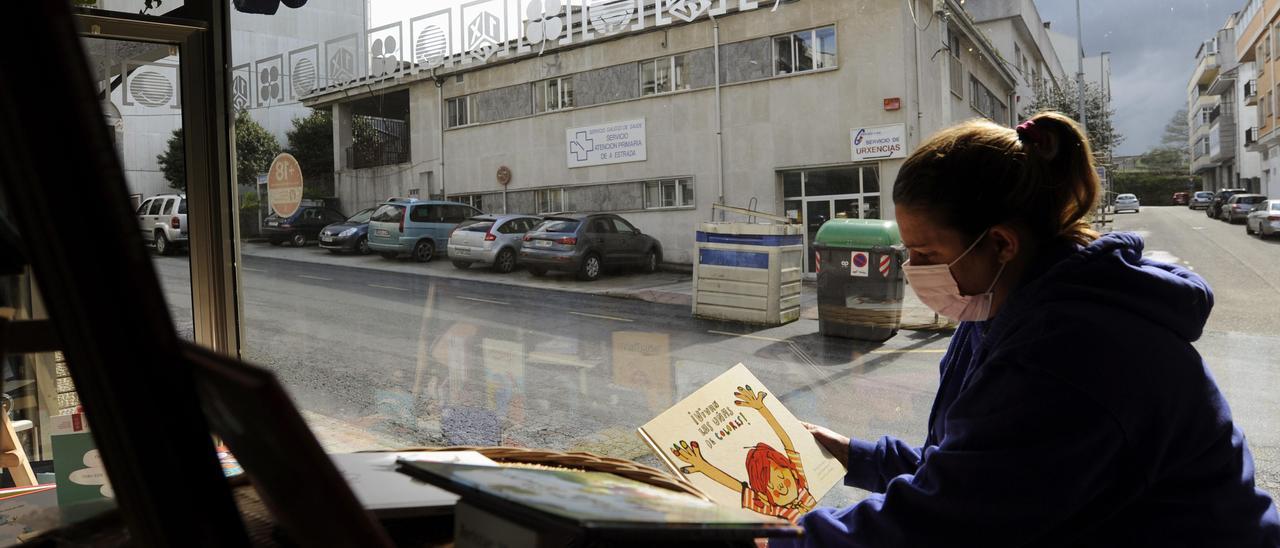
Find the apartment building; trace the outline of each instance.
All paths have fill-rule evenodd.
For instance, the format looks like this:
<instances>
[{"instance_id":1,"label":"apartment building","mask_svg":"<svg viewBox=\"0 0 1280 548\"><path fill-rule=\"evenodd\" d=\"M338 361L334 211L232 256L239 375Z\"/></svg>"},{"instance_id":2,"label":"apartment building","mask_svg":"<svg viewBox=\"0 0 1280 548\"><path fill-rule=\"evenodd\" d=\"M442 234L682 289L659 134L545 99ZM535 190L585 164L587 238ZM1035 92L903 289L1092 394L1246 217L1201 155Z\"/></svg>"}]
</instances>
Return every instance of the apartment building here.
<instances>
[{"instance_id":1,"label":"apartment building","mask_svg":"<svg viewBox=\"0 0 1280 548\"><path fill-rule=\"evenodd\" d=\"M963 4L979 28L988 36L1000 55L1002 63L1010 67L1016 75L1017 85L1013 104L1015 113L1022 115L1031 114L1026 111L1043 89L1055 88L1074 79L1074 73L1067 73L1050 37L1047 23L1042 20L1033 0L969 0Z\"/></svg>"},{"instance_id":2,"label":"apartment building","mask_svg":"<svg viewBox=\"0 0 1280 548\"><path fill-rule=\"evenodd\" d=\"M1218 48L1235 57L1240 66L1248 65L1252 73L1248 81L1241 77L1238 87L1242 105L1253 110L1241 117L1244 139L1244 150L1257 158L1259 166L1254 175L1246 172L1240 181L1245 188L1275 197L1280 195L1280 138L1276 101L1280 101L1280 80L1275 76L1280 64L1275 62L1280 55L1280 0L1249 0L1242 9L1234 15L1236 32L1228 48Z\"/></svg>"}]
</instances>

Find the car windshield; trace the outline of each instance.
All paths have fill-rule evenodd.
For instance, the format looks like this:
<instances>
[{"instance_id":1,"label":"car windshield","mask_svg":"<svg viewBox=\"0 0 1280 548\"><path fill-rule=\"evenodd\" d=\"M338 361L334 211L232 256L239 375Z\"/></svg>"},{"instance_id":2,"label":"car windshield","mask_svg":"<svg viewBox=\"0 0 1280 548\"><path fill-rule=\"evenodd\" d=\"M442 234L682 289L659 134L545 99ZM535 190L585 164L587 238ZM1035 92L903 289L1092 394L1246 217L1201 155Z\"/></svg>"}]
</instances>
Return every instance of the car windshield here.
<instances>
[{"instance_id":1,"label":"car windshield","mask_svg":"<svg viewBox=\"0 0 1280 548\"><path fill-rule=\"evenodd\" d=\"M458 231L475 232L487 232L492 228L494 221L486 219L469 219L459 224Z\"/></svg>"},{"instance_id":2,"label":"car windshield","mask_svg":"<svg viewBox=\"0 0 1280 548\"><path fill-rule=\"evenodd\" d=\"M368 208L357 213L348 218L345 222L354 223L365 223L369 222L375 209L373 208Z\"/></svg>"},{"instance_id":3,"label":"car windshield","mask_svg":"<svg viewBox=\"0 0 1280 548\"><path fill-rule=\"evenodd\" d=\"M570 219L547 219L535 229L536 232L559 233L572 233L576 231L580 223L576 220Z\"/></svg>"},{"instance_id":4,"label":"car windshield","mask_svg":"<svg viewBox=\"0 0 1280 548\"><path fill-rule=\"evenodd\" d=\"M388 222L397 223L403 220L405 207L401 205L388 204L384 204L377 209L372 215L370 220L374 222Z\"/></svg>"},{"instance_id":5,"label":"car windshield","mask_svg":"<svg viewBox=\"0 0 1280 548\"><path fill-rule=\"evenodd\" d=\"M1280 211L1280 202L1272 202L1270 206L1271 211Z\"/></svg>"}]
</instances>

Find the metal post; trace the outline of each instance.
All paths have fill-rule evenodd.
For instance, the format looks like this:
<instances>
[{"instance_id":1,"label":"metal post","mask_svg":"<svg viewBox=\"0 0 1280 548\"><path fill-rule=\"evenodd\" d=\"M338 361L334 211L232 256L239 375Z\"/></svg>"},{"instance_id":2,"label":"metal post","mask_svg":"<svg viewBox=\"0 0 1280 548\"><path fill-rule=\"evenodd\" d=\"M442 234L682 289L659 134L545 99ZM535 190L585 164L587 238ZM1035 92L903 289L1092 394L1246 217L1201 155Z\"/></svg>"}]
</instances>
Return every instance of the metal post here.
<instances>
[{"instance_id":1,"label":"metal post","mask_svg":"<svg viewBox=\"0 0 1280 548\"><path fill-rule=\"evenodd\" d=\"M716 119L717 161L718 203L722 205L726 204L725 197L723 150L723 125L721 101L720 50L720 29L718 20L712 15L713 24L715 87L715 113ZM722 210L720 221L724 220L724 215Z\"/></svg>"},{"instance_id":2,"label":"metal post","mask_svg":"<svg viewBox=\"0 0 1280 548\"><path fill-rule=\"evenodd\" d=\"M1083 63L1083 44L1082 23L1080 7L1080 0L1076 0L1078 45L1077 52L1078 63L1077 72L1079 121L1082 130L1087 136L1087 117L1085 109L1085 89Z\"/></svg>"}]
</instances>

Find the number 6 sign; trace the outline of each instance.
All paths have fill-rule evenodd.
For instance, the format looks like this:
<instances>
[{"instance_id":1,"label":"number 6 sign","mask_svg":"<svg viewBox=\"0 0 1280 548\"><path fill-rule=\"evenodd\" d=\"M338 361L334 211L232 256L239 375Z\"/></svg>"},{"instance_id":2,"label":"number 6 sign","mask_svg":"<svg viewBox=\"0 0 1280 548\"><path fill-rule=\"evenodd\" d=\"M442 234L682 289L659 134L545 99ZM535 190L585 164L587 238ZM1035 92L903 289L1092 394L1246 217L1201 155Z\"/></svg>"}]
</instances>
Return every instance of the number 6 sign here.
<instances>
[{"instance_id":1,"label":"number 6 sign","mask_svg":"<svg viewBox=\"0 0 1280 548\"><path fill-rule=\"evenodd\" d=\"M303 178L301 169L296 159L290 153L281 153L273 161L269 169L268 184L268 203L278 216L287 218L295 213L299 207L303 194Z\"/></svg>"}]
</instances>

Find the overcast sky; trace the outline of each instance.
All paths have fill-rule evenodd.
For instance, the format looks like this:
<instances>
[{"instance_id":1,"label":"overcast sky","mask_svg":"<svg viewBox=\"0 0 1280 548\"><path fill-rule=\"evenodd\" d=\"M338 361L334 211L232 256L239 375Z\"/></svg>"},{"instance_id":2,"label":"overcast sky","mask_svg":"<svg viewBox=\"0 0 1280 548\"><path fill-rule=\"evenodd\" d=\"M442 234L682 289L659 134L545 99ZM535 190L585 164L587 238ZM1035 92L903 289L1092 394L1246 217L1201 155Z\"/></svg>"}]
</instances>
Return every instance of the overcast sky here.
<instances>
[{"instance_id":1,"label":"overcast sky","mask_svg":"<svg viewBox=\"0 0 1280 548\"><path fill-rule=\"evenodd\" d=\"M1091 56L1103 51L1111 51L1113 106L1116 112L1114 123L1125 139L1116 154L1138 154L1158 145L1164 126L1176 111L1186 107L1187 85L1195 66L1195 52L1201 42L1212 37L1231 13L1242 8L1246 0L1081 0L1085 54ZM1054 30L1075 36L1076 32L1075 0L1035 0L1043 20L1053 22Z\"/></svg>"}]
</instances>

